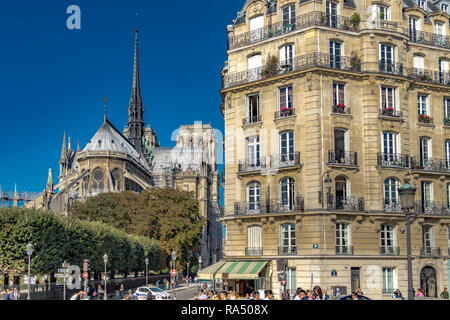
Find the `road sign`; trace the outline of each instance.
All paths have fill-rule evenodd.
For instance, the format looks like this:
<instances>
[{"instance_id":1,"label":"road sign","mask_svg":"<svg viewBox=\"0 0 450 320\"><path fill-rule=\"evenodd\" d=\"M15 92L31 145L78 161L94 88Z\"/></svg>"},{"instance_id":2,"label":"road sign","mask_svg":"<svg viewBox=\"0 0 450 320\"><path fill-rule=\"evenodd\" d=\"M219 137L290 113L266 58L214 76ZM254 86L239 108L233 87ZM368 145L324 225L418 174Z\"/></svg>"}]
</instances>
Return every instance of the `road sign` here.
<instances>
[{"instance_id":1,"label":"road sign","mask_svg":"<svg viewBox=\"0 0 450 320\"><path fill-rule=\"evenodd\" d=\"M282 279L281 282L282 286L285 286L286 284L286 279Z\"/></svg>"},{"instance_id":2,"label":"road sign","mask_svg":"<svg viewBox=\"0 0 450 320\"><path fill-rule=\"evenodd\" d=\"M172 270L171 273L172 276L176 276L177 275L177 271L176 270Z\"/></svg>"},{"instance_id":3,"label":"road sign","mask_svg":"<svg viewBox=\"0 0 450 320\"><path fill-rule=\"evenodd\" d=\"M334 268L331 272L331 276L334 277L338 276L337 275L337 272Z\"/></svg>"},{"instance_id":4,"label":"road sign","mask_svg":"<svg viewBox=\"0 0 450 320\"><path fill-rule=\"evenodd\" d=\"M88 264L89 260L84 260L83 265L83 272L87 272L88 270Z\"/></svg>"},{"instance_id":5,"label":"road sign","mask_svg":"<svg viewBox=\"0 0 450 320\"><path fill-rule=\"evenodd\" d=\"M68 274L64 273L55 273L55 278L67 278L68 276Z\"/></svg>"},{"instance_id":6,"label":"road sign","mask_svg":"<svg viewBox=\"0 0 450 320\"><path fill-rule=\"evenodd\" d=\"M319 244L313 244L313 249L318 249L319 248Z\"/></svg>"},{"instance_id":7,"label":"road sign","mask_svg":"<svg viewBox=\"0 0 450 320\"><path fill-rule=\"evenodd\" d=\"M70 271L67 269L58 269L58 273L67 273Z\"/></svg>"},{"instance_id":8,"label":"road sign","mask_svg":"<svg viewBox=\"0 0 450 320\"><path fill-rule=\"evenodd\" d=\"M88 273L86 272L84 272L83 275L82 275L84 279L87 279L88 277Z\"/></svg>"}]
</instances>

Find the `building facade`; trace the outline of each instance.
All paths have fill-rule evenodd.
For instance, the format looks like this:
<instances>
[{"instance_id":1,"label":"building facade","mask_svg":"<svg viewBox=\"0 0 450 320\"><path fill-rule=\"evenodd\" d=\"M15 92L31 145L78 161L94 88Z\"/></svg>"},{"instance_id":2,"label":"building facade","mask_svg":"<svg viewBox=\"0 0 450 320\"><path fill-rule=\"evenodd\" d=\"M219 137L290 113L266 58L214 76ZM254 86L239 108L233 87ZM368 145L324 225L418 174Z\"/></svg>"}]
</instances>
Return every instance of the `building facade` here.
<instances>
[{"instance_id":1,"label":"building facade","mask_svg":"<svg viewBox=\"0 0 450 320\"><path fill-rule=\"evenodd\" d=\"M59 181L55 186L51 169L49 170L46 188L38 197L27 203L27 207L51 210L65 215L75 203L100 193L125 191L140 192L145 189L167 187L193 192L200 205L200 213L207 221L201 235L201 256L205 267L221 258L221 223L217 220L223 209L219 206L219 177L216 158L217 144L215 133L211 126L198 123L182 126L175 133L177 144L174 148L161 148L156 133L144 120L144 109L141 92L139 68L138 35L136 30L132 92L128 109L128 124L121 133L107 118L106 111L102 125L83 149L78 145L76 149L72 147L70 135L67 142L65 132L59 161L60 167Z\"/></svg>"},{"instance_id":2,"label":"building facade","mask_svg":"<svg viewBox=\"0 0 450 320\"><path fill-rule=\"evenodd\" d=\"M449 14L447 1L383 0L368 1L350 0L247 0L232 25L228 25L228 58L222 71L221 108L225 122L225 155L224 214L222 221L225 228L224 263L212 272L215 279L223 278L239 292L259 288L270 288L279 296L284 289L309 288L318 284L331 295L339 295L360 288L370 298L390 299L395 288L407 294L407 276L405 216L401 209L397 188L408 178L417 188L416 205L411 224L414 289L423 288L426 296L435 297L449 284L450 206L450 62ZM282 287L280 273L286 275L286 287Z\"/></svg>"}]
</instances>

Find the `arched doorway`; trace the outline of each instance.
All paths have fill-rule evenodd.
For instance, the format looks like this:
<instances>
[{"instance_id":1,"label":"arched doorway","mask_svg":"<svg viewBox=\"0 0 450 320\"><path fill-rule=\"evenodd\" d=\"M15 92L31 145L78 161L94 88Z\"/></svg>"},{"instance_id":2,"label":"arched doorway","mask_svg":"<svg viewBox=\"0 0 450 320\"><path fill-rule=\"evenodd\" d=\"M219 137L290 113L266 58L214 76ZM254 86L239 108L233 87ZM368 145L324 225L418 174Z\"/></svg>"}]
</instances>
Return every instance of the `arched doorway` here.
<instances>
[{"instance_id":1,"label":"arched doorway","mask_svg":"<svg viewBox=\"0 0 450 320\"><path fill-rule=\"evenodd\" d=\"M437 278L435 269L429 266L422 268L422 270L420 276L420 283L421 287L423 290L425 297L437 297Z\"/></svg>"}]
</instances>

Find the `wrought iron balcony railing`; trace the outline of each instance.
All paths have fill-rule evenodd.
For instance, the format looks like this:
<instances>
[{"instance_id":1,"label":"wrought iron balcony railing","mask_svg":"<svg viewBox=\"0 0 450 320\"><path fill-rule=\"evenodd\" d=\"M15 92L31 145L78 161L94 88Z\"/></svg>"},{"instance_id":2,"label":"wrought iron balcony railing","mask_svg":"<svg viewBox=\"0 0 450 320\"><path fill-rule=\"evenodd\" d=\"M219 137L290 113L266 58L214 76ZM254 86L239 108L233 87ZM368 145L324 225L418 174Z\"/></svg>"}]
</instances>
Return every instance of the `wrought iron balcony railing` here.
<instances>
[{"instance_id":1,"label":"wrought iron balcony railing","mask_svg":"<svg viewBox=\"0 0 450 320\"><path fill-rule=\"evenodd\" d=\"M290 23L281 21L256 30L237 35L229 38L229 49L236 49L251 44L260 42L264 40L313 26L323 26L338 29L355 31L359 30L359 25L353 25L348 17L346 17L335 15L327 15L326 13L318 11L315 11L295 17L295 21L289 21Z\"/></svg>"},{"instance_id":2,"label":"wrought iron balcony railing","mask_svg":"<svg viewBox=\"0 0 450 320\"><path fill-rule=\"evenodd\" d=\"M300 152L295 152L291 153L276 155L272 155L270 159L270 167L273 168L284 168L297 167L301 166L300 156Z\"/></svg>"},{"instance_id":3,"label":"wrought iron balcony railing","mask_svg":"<svg viewBox=\"0 0 450 320\"><path fill-rule=\"evenodd\" d=\"M417 81L421 81L430 83L439 84L450 85L450 73L448 72L442 72L424 69L415 68L411 68L409 69L408 70L408 77Z\"/></svg>"},{"instance_id":4,"label":"wrought iron balcony railing","mask_svg":"<svg viewBox=\"0 0 450 320\"><path fill-rule=\"evenodd\" d=\"M357 156L357 152L349 152L339 151L329 150L329 164L343 165L356 166L358 165Z\"/></svg>"},{"instance_id":5,"label":"wrought iron balcony railing","mask_svg":"<svg viewBox=\"0 0 450 320\"><path fill-rule=\"evenodd\" d=\"M380 255L383 255L396 256L400 254L400 249L399 247L389 246L381 246L380 249Z\"/></svg>"},{"instance_id":6,"label":"wrought iron balcony railing","mask_svg":"<svg viewBox=\"0 0 450 320\"><path fill-rule=\"evenodd\" d=\"M390 199L387 201L385 198L384 208L385 212L390 213L402 213L404 212L401 206L400 200Z\"/></svg>"},{"instance_id":7,"label":"wrought iron balcony railing","mask_svg":"<svg viewBox=\"0 0 450 320\"><path fill-rule=\"evenodd\" d=\"M279 246L278 249L278 255L297 255L297 246Z\"/></svg>"},{"instance_id":8,"label":"wrought iron balcony railing","mask_svg":"<svg viewBox=\"0 0 450 320\"><path fill-rule=\"evenodd\" d=\"M257 171L261 170L266 168L266 158L264 157L260 157L256 159L248 159L242 160L238 162L238 173L243 173Z\"/></svg>"},{"instance_id":9,"label":"wrought iron balcony railing","mask_svg":"<svg viewBox=\"0 0 450 320\"><path fill-rule=\"evenodd\" d=\"M404 72L403 64L396 62L388 62L381 60L379 62L379 70L381 73L385 73L397 75L405 75Z\"/></svg>"},{"instance_id":10,"label":"wrought iron balcony railing","mask_svg":"<svg viewBox=\"0 0 450 320\"><path fill-rule=\"evenodd\" d=\"M274 118L277 119L293 116L295 116L295 108L287 108L289 109L282 110L275 112Z\"/></svg>"},{"instance_id":11,"label":"wrought iron balcony railing","mask_svg":"<svg viewBox=\"0 0 450 320\"><path fill-rule=\"evenodd\" d=\"M426 171L435 172L450 173L450 162L449 160L434 158L422 158L412 157L411 160L411 166L412 170L422 170Z\"/></svg>"},{"instance_id":12,"label":"wrought iron balcony railing","mask_svg":"<svg viewBox=\"0 0 450 320\"><path fill-rule=\"evenodd\" d=\"M332 111L333 113L346 114L351 114L351 108L350 108L346 106L336 105L338 106L332 106Z\"/></svg>"},{"instance_id":13,"label":"wrought iron balcony railing","mask_svg":"<svg viewBox=\"0 0 450 320\"><path fill-rule=\"evenodd\" d=\"M402 118L402 112L394 109L395 108L382 108L380 111L380 115L383 116L393 117Z\"/></svg>"},{"instance_id":14,"label":"wrought iron balcony railing","mask_svg":"<svg viewBox=\"0 0 450 320\"><path fill-rule=\"evenodd\" d=\"M421 256L430 256L439 257L441 256L441 252L440 247L422 247L420 253Z\"/></svg>"},{"instance_id":15,"label":"wrought iron balcony railing","mask_svg":"<svg viewBox=\"0 0 450 320\"><path fill-rule=\"evenodd\" d=\"M304 197L298 196L291 199L279 200L267 200L261 199L260 201L248 202L236 202L234 205L234 213L239 216L246 215L271 214L281 213L296 212L300 212L304 210Z\"/></svg>"},{"instance_id":16,"label":"wrought iron balcony railing","mask_svg":"<svg viewBox=\"0 0 450 320\"><path fill-rule=\"evenodd\" d=\"M222 87L226 89L235 86L249 83L260 80L269 78L288 73L315 67L329 68L361 73L361 61L359 58L342 56L331 55L327 53L314 52L305 55L296 57L285 61L282 61L275 66L266 65L265 67L260 67L231 74L224 76L222 82Z\"/></svg>"},{"instance_id":17,"label":"wrought iron balcony railing","mask_svg":"<svg viewBox=\"0 0 450 320\"><path fill-rule=\"evenodd\" d=\"M337 196L339 197L333 196L328 196L327 199L327 209L330 210L354 211L364 211L364 199L362 198L345 197Z\"/></svg>"},{"instance_id":18,"label":"wrought iron balcony railing","mask_svg":"<svg viewBox=\"0 0 450 320\"><path fill-rule=\"evenodd\" d=\"M336 246L336 255L353 255L354 253L353 246L346 245L342 245L340 246Z\"/></svg>"},{"instance_id":19,"label":"wrought iron balcony railing","mask_svg":"<svg viewBox=\"0 0 450 320\"><path fill-rule=\"evenodd\" d=\"M443 216L450 216L450 211L449 204L444 202L430 201L416 201L415 210L416 213L419 214Z\"/></svg>"},{"instance_id":20,"label":"wrought iron balcony railing","mask_svg":"<svg viewBox=\"0 0 450 320\"><path fill-rule=\"evenodd\" d=\"M408 36L409 40L409 41L417 43L425 44L440 47L446 48L450 49L450 37L433 33L426 32L414 30L412 29L404 28L403 30L404 34Z\"/></svg>"},{"instance_id":21,"label":"wrought iron balcony railing","mask_svg":"<svg viewBox=\"0 0 450 320\"><path fill-rule=\"evenodd\" d=\"M377 158L378 162L378 166L390 168L409 168L410 166L410 156L401 154L378 153Z\"/></svg>"},{"instance_id":22,"label":"wrought iron balcony railing","mask_svg":"<svg viewBox=\"0 0 450 320\"><path fill-rule=\"evenodd\" d=\"M261 247L246 247L245 250L245 255L248 256L262 256L263 254L263 248Z\"/></svg>"},{"instance_id":23,"label":"wrought iron balcony railing","mask_svg":"<svg viewBox=\"0 0 450 320\"><path fill-rule=\"evenodd\" d=\"M259 116L248 117L244 118L243 121L243 125L249 125L247 124L257 123L261 122L261 115L257 115Z\"/></svg>"}]
</instances>

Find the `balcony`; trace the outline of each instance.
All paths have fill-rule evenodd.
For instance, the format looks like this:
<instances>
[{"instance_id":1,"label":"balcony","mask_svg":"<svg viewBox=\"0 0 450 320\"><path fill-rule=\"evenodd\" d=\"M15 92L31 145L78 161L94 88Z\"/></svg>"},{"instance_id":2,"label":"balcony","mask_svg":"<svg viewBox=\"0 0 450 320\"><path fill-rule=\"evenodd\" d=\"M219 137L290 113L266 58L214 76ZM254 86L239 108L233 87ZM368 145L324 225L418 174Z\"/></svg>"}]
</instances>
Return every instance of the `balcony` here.
<instances>
[{"instance_id":1,"label":"balcony","mask_svg":"<svg viewBox=\"0 0 450 320\"><path fill-rule=\"evenodd\" d=\"M400 248L398 247L388 246L384 246L386 247L380 247L380 255L387 256L398 256L400 253Z\"/></svg>"},{"instance_id":2,"label":"balcony","mask_svg":"<svg viewBox=\"0 0 450 320\"><path fill-rule=\"evenodd\" d=\"M380 111L380 115L385 117L389 117L402 118L402 112L394 109L395 108L389 107L387 108L382 108Z\"/></svg>"},{"instance_id":3,"label":"balcony","mask_svg":"<svg viewBox=\"0 0 450 320\"><path fill-rule=\"evenodd\" d=\"M418 170L431 172L444 173L450 173L450 161L444 159L432 158L426 158L422 159L420 158L412 157L411 162L411 167L413 171Z\"/></svg>"},{"instance_id":4,"label":"balcony","mask_svg":"<svg viewBox=\"0 0 450 320\"><path fill-rule=\"evenodd\" d=\"M346 114L350 115L351 113L351 109L344 104L338 104L340 105L332 106L332 113L339 114Z\"/></svg>"},{"instance_id":5,"label":"balcony","mask_svg":"<svg viewBox=\"0 0 450 320\"><path fill-rule=\"evenodd\" d=\"M420 256L425 257L441 257L441 251L439 247L435 248L436 247L422 247L420 252Z\"/></svg>"},{"instance_id":6,"label":"balcony","mask_svg":"<svg viewBox=\"0 0 450 320\"><path fill-rule=\"evenodd\" d=\"M414 68L410 68L412 69L408 69L408 78L413 79L416 81L420 81L425 82L436 84L450 85L450 74L447 72L441 72L424 69Z\"/></svg>"},{"instance_id":7,"label":"balcony","mask_svg":"<svg viewBox=\"0 0 450 320\"><path fill-rule=\"evenodd\" d=\"M410 166L410 155L396 154L382 153L378 153L377 158L377 160L378 166L386 168L409 168Z\"/></svg>"},{"instance_id":8,"label":"balcony","mask_svg":"<svg viewBox=\"0 0 450 320\"><path fill-rule=\"evenodd\" d=\"M379 69L380 73L386 73L395 75L399 75L403 76L404 74L404 69L402 64L397 62L388 62L380 60L379 63Z\"/></svg>"},{"instance_id":9,"label":"balcony","mask_svg":"<svg viewBox=\"0 0 450 320\"><path fill-rule=\"evenodd\" d=\"M339 197L332 196L328 196L327 207L328 210L351 211L360 211L360 212L364 211L364 199L362 198L345 197L337 196Z\"/></svg>"},{"instance_id":10,"label":"balcony","mask_svg":"<svg viewBox=\"0 0 450 320\"><path fill-rule=\"evenodd\" d=\"M441 216L450 216L450 209L448 204L444 202L428 201L416 201L415 210L416 214L432 215Z\"/></svg>"},{"instance_id":11,"label":"balcony","mask_svg":"<svg viewBox=\"0 0 450 320\"><path fill-rule=\"evenodd\" d=\"M250 159L242 160L238 162L238 174L243 173L245 173L256 172L266 168L266 159L265 157L261 157L258 159Z\"/></svg>"},{"instance_id":12,"label":"balcony","mask_svg":"<svg viewBox=\"0 0 450 320\"><path fill-rule=\"evenodd\" d=\"M263 248L261 247L246 247L245 250L245 255L248 256L262 256L263 254Z\"/></svg>"},{"instance_id":13,"label":"balcony","mask_svg":"<svg viewBox=\"0 0 450 320\"><path fill-rule=\"evenodd\" d=\"M359 26L351 23L350 18L336 15L328 15L323 12L318 11L314 11L309 13L297 16L293 23L279 22L259 29L234 36L229 38L229 48L230 50L239 48L275 37L290 33L299 30L314 26L322 26L337 29L356 31L359 31Z\"/></svg>"},{"instance_id":14,"label":"balcony","mask_svg":"<svg viewBox=\"0 0 450 320\"><path fill-rule=\"evenodd\" d=\"M351 166L356 166L358 165L357 158L357 152L349 152L339 151L329 150L329 159L328 164L336 165Z\"/></svg>"},{"instance_id":15,"label":"balcony","mask_svg":"<svg viewBox=\"0 0 450 320\"><path fill-rule=\"evenodd\" d=\"M236 202L234 205L234 211L235 215L240 216L270 214L285 213L300 212L304 210L304 201L303 197L299 196L289 200L284 201L282 200L263 200L252 202Z\"/></svg>"},{"instance_id":16,"label":"balcony","mask_svg":"<svg viewBox=\"0 0 450 320\"><path fill-rule=\"evenodd\" d=\"M402 213L404 212L401 206L400 200L389 200L389 204L388 202L387 204L385 199L384 208L385 212L390 213Z\"/></svg>"},{"instance_id":17,"label":"balcony","mask_svg":"<svg viewBox=\"0 0 450 320\"><path fill-rule=\"evenodd\" d=\"M354 253L353 246L348 246L348 245L346 246L336 246L336 255L353 255Z\"/></svg>"},{"instance_id":18,"label":"balcony","mask_svg":"<svg viewBox=\"0 0 450 320\"><path fill-rule=\"evenodd\" d=\"M407 28L403 29L404 34L408 37L411 42L429 45L450 49L450 37L433 33L419 31L415 30L411 30Z\"/></svg>"},{"instance_id":19,"label":"balcony","mask_svg":"<svg viewBox=\"0 0 450 320\"><path fill-rule=\"evenodd\" d=\"M418 116L418 121L419 123L428 124L433 124L433 120L429 115L421 114L419 115Z\"/></svg>"},{"instance_id":20,"label":"balcony","mask_svg":"<svg viewBox=\"0 0 450 320\"><path fill-rule=\"evenodd\" d=\"M295 108L286 108L286 109L279 111L275 112L274 118L276 119L280 119L288 117L292 117L296 115L295 110Z\"/></svg>"},{"instance_id":21,"label":"balcony","mask_svg":"<svg viewBox=\"0 0 450 320\"><path fill-rule=\"evenodd\" d=\"M301 167L302 165L300 161L300 152L295 152L291 153L278 155L272 155L270 159L270 167L274 169L296 168Z\"/></svg>"},{"instance_id":22,"label":"balcony","mask_svg":"<svg viewBox=\"0 0 450 320\"><path fill-rule=\"evenodd\" d=\"M265 65L265 66L230 74L223 77L222 82L222 88L224 89L257 81L270 78L281 75L316 67L328 68L361 73L361 60L355 57L337 56L326 53L313 52L305 55L296 57L289 60L283 61L274 66Z\"/></svg>"},{"instance_id":23,"label":"balcony","mask_svg":"<svg viewBox=\"0 0 450 320\"><path fill-rule=\"evenodd\" d=\"M244 118L243 121L243 126L256 123L260 123L262 121L261 119L261 115L257 115L259 116L248 117Z\"/></svg>"},{"instance_id":24,"label":"balcony","mask_svg":"<svg viewBox=\"0 0 450 320\"><path fill-rule=\"evenodd\" d=\"M278 249L278 255L282 256L291 255L297 255L297 247L295 246L279 246Z\"/></svg>"}]
</instances>

